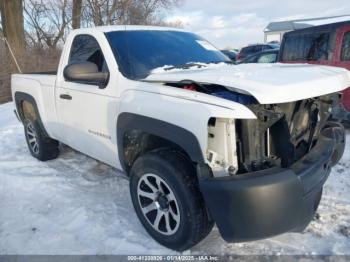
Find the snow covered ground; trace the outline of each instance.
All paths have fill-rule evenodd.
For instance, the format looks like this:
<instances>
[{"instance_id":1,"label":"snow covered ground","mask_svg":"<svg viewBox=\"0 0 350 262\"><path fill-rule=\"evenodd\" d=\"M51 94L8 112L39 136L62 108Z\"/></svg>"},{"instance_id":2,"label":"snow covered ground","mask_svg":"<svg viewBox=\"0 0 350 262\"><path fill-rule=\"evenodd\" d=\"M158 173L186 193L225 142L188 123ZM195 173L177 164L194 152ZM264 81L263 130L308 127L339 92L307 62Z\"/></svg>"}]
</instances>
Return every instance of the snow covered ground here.
<instances>
[{"instance_id":1,"label":"snow covered ground","mask_svg":"<svg viewBox=\"0 0 350 262\"><path fill-rule=\"evenodd\" d=\"M32 158L27 150L22 127L14 117L12 103L0 105L0 254L177 254L157 244L145 231L134 213L128 189L128 181L124 174L64 146L58 159L44 163ZM326 185L317 217L303 234L288 233L271 239L248 243L228 244L223 241L216 229L201 243L185 254L350 254L350 146L348 146L344 157L334 169ZM348 138L350 142L350 132Z\"/></svg>"}]
</instances>

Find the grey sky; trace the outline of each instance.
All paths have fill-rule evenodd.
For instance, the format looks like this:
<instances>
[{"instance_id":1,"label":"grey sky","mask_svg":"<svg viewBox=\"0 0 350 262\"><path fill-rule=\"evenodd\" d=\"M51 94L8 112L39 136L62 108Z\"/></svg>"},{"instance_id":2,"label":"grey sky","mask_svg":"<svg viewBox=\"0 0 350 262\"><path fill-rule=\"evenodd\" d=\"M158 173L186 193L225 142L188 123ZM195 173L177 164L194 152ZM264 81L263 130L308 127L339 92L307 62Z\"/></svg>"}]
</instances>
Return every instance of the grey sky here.
<instances>
[{"instance_id":1,"label":"grey sky","mask_svg":"<svg viewBox=\"0 0 350 262\"><path fill-rule=\"evenodd\" d=\"M206 38L218 47L223 48L228 46L233 47L240 47L244 45L263 41L263 30L268 22L304 18L309 18L338 15L350 14L350 0L320 0L316 1L308 0L291 0L287 1L269 0L252 0L248 1L240 0L183 0L184 2L180 7L170 14L167 20L171 21L180 20L185 24L185 29L195 32Z\"/></svg>"}]
</instances>

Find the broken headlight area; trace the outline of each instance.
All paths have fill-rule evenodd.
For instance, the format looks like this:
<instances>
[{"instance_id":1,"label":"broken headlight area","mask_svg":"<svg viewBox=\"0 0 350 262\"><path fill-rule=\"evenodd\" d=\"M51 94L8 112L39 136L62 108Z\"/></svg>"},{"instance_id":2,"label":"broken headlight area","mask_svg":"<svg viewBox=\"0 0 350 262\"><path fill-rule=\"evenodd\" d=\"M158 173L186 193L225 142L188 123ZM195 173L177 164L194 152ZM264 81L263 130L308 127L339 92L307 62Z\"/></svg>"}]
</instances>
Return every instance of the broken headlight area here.
<instances>
[{"instance_id":1,"label":"broken headlight area","mask_svg":"<svg viewBox=\"0 0 350 262\"><path fill-rule=\"evenodd\" d=\"M207 158L215 176L230 175L237 175L262 170L273 167L288 167L294 163L310 151L316 143L322 129L326 126L330 118L332 112L332 108L339 102L339 94L331 94L325 96L288 103L264 105L254 104L245 105L255 113L258 119L239 119L235 120L214 118L210 119L208 126L208 139Z\"/></svg>"}]
</instances>

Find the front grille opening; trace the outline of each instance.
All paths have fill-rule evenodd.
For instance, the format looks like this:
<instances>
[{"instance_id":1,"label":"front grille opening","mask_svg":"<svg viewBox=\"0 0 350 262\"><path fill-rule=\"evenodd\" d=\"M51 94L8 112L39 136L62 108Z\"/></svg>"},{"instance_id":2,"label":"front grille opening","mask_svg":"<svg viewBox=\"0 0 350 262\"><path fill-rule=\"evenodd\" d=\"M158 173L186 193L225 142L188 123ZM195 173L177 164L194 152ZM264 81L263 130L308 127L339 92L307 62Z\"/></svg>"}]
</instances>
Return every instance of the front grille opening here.
<instances>
[{"instance_id":1,"label":"front grille opening","mask_svg":"<svg viewBox=\"0 0 350 262\"><path fill-rule=\"evenodd\" d=\"M249 119L236 120L237 153L239 170L238 174L266 169L272 167L288 167L309 152L317 142L320 132L327 122L330 117L331 107L338 102L338 96L335 94L331 94L323 97L304 100L290 103L266 105L251 105L249 108L257 115L257 119Z\"/></svg>"}]
</instances>

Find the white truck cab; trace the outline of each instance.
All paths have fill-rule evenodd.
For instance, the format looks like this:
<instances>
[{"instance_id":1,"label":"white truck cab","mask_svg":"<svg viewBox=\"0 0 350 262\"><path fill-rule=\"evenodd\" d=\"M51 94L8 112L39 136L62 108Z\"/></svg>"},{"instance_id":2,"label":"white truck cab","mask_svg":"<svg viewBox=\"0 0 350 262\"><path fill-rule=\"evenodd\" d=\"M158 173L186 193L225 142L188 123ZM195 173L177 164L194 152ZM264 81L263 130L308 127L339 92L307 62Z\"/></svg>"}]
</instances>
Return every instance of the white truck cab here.
<instances>
[{"instance_id":1,"label":"white truck cab","mask_svg":"<svg viewBox=\"0 0 350 262\"><path fill-rule=\"evenodd\" d=\"M104 163L125 171L130 177L130 190L136 213L150 235L161 244L176 250L188 249L202 240L216 223L224 239L231 242L254 240L290 231L301 231L307 226L316 211L323 187L332 166L338 162L344 151L345 139L343 126L331 119L332 109L339 101L341 91L350 86L350 72L341 68L298 64L233 65L226 56L200 36L179 29L142 26L110 26L73 30L65 43L57 73L13 74L12 79L12 92L17 114L23 123L30 154L42 161L54 159L59 155L59 143L63 143Z\"/></svg>"}]
</instances>

